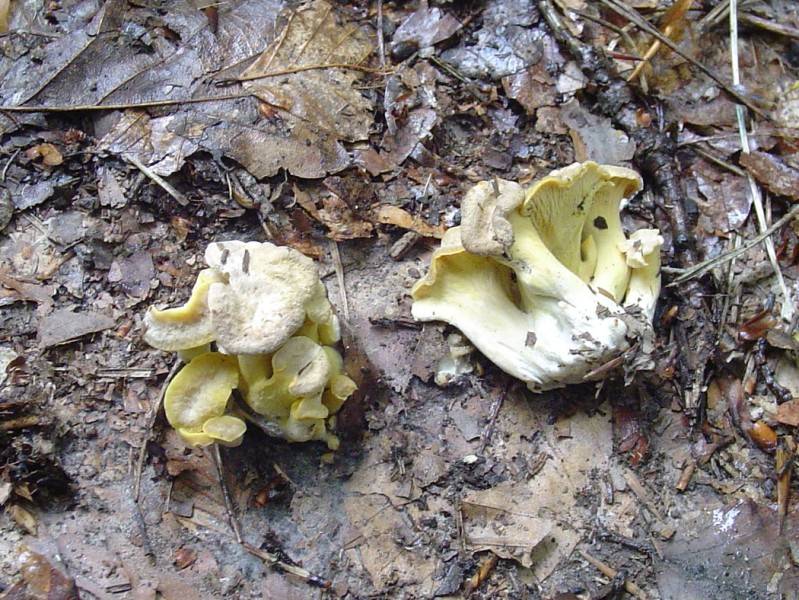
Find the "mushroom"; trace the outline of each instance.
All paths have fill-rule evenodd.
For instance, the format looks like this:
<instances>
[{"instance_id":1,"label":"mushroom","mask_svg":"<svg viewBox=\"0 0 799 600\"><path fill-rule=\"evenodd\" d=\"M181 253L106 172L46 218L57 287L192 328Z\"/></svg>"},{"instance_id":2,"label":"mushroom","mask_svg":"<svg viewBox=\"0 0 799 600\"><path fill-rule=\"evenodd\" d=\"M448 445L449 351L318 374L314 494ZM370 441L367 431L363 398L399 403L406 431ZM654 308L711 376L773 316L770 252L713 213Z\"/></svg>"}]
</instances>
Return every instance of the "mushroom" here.
<instances>
[{"instance_id":1,"label":"mushroom","mask_svg":"<svg viewBox=\"0 0 799 600\"><path fill-rule=\"evenodd\" d=\"M288 441L325 440L329 445L338 443L336 438L327 432L325 421L329 416L338 411L343 403L355 390L355 383L342 372L343 362L339 354L333 348L320 345L308 337L298 336L289 339L271 358L270 368L248 365L248 359L239 358L239 368L249 373L244 377L247 381L244 398L248 406L255 412L278 424Z\"/></svg>"},{"instance_id":2,"label":"mushroom","mask_svg":"<svg viewBox=\"0 0 799 600\"><path fill-rule=\"evenodd\" d=\"M227 283L211 284L208 294L208 302L216 341L230 354L264 354L274 352L305 323L306 317L316 324L328 324L334 317L313 261L295 250L266 243L231 241L210 244L206 251L206 262L227 276Z\"/></svg>"},{"instance_id":3,"label":"mushroom","mask_svg":"<svg viewBox=\"0 0 799 600\"><path fill-rule=\"evenodd\" d=\"M218 438L223 428L213 423L206 431L206 423L213 418L222 417L225 413L232 390L237 387L239 380L238 366L235 358L216 352L208 352L195 358L181 369L168 385L164 398L164 407L167 420L188 444L204 446L217 441L233 444L241 439L229 436L230 428L225 429L226 433Z\"/></svg>"},{"instance_id":4,"label":"mushroom","mask_svg":"<svg viewBox=\"0 0 799 600\"><path fill-rule=\"evenodd\" d=\"M625 239L618 214L621 198L640 189L640 177L626 168L601 166L594 163L578 163L551 173L524 193L512 182L482 182L466 194L462 207L462 225L448 230L433 258L429 273L414 286L412 314L418 321L441 320L456 326L479 349L502 369L527 383L530 390L539 391L583 381L587 374L629 348L626 309L619 304L627 291L630 273L624 249L618 245ZM628 294L630 307L643 298ZM647 306L653 306L656 293Z\"/></svg>"},{"instance_id":5,"label":"mushroom","mask_svg":"<svg viewBox=\"0 0 799 600\"><path fill-rule=\"evenodd\" d=\"M267 243L228 241L209 245L205 255L208 268L200 272L189 300L181 307L164 310L150 309L145 317L145 340L159 349L177 351L186 365L168 386L165 402L169 422L189 445L239 444L247 427L239 415L256 422L271 434L277 432L290 441L323 440L333 449L339 440L327 430L335 424L332 416L355 389L355 383L344 374L342 357L330 346L340 340L340 326L313 261L294 250ZM235 414L228 414L228 396L238 386L251 412L240 405L230 408ZM220 352L211 352L211 344L216 344Z\"/></svg>"},{"instance_id":6,"label":"mushroom","mask_svg":"<svg viewBox=\"0 0 799 600\"><path fill-rule=\"evenodd\" d=\"M183 306L162 310L150 308L145 316L144 340L151 346L165 351L181 351L205 346L216 338L207 302L209 289L213 283L225 283L224 275L216 269L204 269L199 273L189 299Z\"/></svg>"}]
</instances>

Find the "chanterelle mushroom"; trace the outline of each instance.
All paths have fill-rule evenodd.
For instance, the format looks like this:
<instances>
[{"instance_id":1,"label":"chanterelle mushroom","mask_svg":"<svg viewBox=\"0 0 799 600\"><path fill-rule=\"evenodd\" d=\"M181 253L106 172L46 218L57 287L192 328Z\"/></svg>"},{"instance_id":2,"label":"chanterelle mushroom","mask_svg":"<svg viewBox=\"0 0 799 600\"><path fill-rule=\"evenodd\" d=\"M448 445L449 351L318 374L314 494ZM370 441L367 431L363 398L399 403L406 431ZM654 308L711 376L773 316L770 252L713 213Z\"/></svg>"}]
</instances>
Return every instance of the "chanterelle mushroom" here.
<instances>
[{"instance_id":1,"label":"chanterelle mushroom","mask_svg":"<svg viewBox=\"0 0 799 600\"><path fill-rule=\"evenodd\" d=\"M414 318L424 321L441 320L456 326L491 360L508 373L526 382L530 390L541 391L583 381L586 375L628 348L630 311L651 319L659 287L659 247L663 240L656 233L634 235L628 246L618 214L621 200L640 189L640 177L632 170L589 162L575 164L551 173L525 192L518 184L499 180L479 183L467 193L462 204L462 225L447 231L426 275L412 290Z\"/></svg>"},{"instance_id":2,"label":"chanterelle mushroom","mask_svg":"<svg viewBox=\"0 0 799 600\"><path fill-rule=\"evenodd\" d=\"M168 386L165 398L166 417L189 445L217 443L233 445L241 441L247 425L238 416L254 419L253 412L265 418L270 433L280 435L290 441L324 440L333 449L339 441L328 429L334 426L334 415L357 387L342 371L343 359L331 345L340 339L339 324L313 262L293 249L275 246L269 243L231 241L212 244L205 250L208 267L200 273L189 300L181 307L163 310L150 309L145 318L145 340L156 348L177 351L187 364ZM234 388L240 388L251 413L229 400ZM209 352L211 343L217 344L220 352Z\"/></svg>"}]
</instances>

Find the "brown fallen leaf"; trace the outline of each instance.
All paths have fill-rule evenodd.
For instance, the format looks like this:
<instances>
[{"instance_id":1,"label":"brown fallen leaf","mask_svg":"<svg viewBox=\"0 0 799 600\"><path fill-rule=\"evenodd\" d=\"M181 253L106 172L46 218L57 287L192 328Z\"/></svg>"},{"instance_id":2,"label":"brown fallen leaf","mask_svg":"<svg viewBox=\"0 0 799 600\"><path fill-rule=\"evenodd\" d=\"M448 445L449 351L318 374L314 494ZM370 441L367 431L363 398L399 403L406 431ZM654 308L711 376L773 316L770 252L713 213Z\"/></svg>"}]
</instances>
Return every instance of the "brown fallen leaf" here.
<instances>
[{"instance_id":1,"label":"brown fallen leaf","mask_svg":"<svg viewBox=\"0 0 799 600\"><path fill-rule=\"evenodd\" d=\"M32 147L27 150L26 153L27 158L34 161L40 161L45 166L50 167L59 165L63 163L63 157L59 150L52 144L48 143L43 143Z\"/></svg>"},{"instance_id":2,"label":"brown fallen leaf","mask_svg":"<svg viewBox=\"0 0 799 600\"><path fill-rule=\"evenodd\" d=\"M27 531L30 535L36 535L38 526L37 519L30 511L18 504L14 503L7 508L9 514L18 525Z\"/></svg>"},{"instance_id":3,"label":"brown fallen leaf","mask_svg":"<svg viewBox=\"0 0 799 600\"><path fill-rule=\"evenodd\" d=\"M19 555L19 570L21 579L5 591L2 597L10 600L21 599L77 600L79 596L74 581L60 569L55 561L51 561L44 556L24 548Z\"/></svg>"},{"instance_id":4,"label":"brown fallen leaf","mask_svg":"<svg viewBox=\"0 0 799 600\"><path fill-rule=\"evenodd\" d=\"M778 195L787 197L793 200L799 200L799 170L789 166L777 157L765 152L756 151L741 154L739 161L755 179L773 193Z\"/></svg>"},{"instance_id":5,"label":"brown fallen leaf","mask_svg":"<svg viewBox=\"0 0 799 600\"><path fill-rule=\"evenodd\" d=\"M777 407L776 416L776 420L781 423L790 426L799 427L799 399L795 399L781 404Z\"/></svg>"},{"instance_id":6,"label":"brown fallen leaf","mask_svg":"<svg viewBox=\"0 0 799 600\"><path fill-rule=\"evenodd\" d=\"M307 192L300 189L295 185L293 189L296 201L308 214L329 229L328 237L337 241L369 237L373 234L373 225L369 222L359 218L340 197L332 193L327 194L317 201ZM322 204L321 208L317 207L317 202Z\"/></svg>"},{"instance_id":7,"label":"brown fallen leaf","mask_svg":"<svg viewBox=\"0 0 799 600\"><path fill-rule=\"evenodd\" d=\"M192 565L197 559L197 552L193 549L189 547L180 547L175 553L173 560L173 564L180 570L184 569Z\"/></svg>"},{"instance_id":8,"label":"brown fallen leaf","mask_svg":"<svg viewBox=\"0 0 799 600\"><path fill-rule=\"evenodd\" d=\"M555 83L546 69L546 61L539 61L537 64L517 73L512 74L502 78L502 84L507 96L519 102L529 115L533 115L540 107L554 107L556 103L556 96Z\"/></svg>"},{"instance_id":9,"label":"brown fallen leaf","mask_svg":"<svg viewBox=\"0 0 799 600\"><path fill-rule=\"evenodd\" d=\"M393 225L405 229L414 231L422 236L440 239L443 235L446 228L443 224L436 226L431 225L426 222L420 217L412 214L401 208L391 205L380 205L374 212L375 219L378 223Z\"/></svg>"},{"instance_id":10,"label":"brown fallen leaf","mask_svg":"<svg viewBox=\"0 0 799 600\"><path fill-rule=\"evenodd\" d=\"M356 23L342 23L331 5L323 0L316 0L295 11L283 13L286 24L283 30L254 63L247 68L239 78L245 87L270 106L282 109L281 116L294 137L305 146L306 152L330 157L331 171L341 170L346 164L339 166L341 153L345 153L338 140L355 141L367 139L372 119L371 103L354 85L364 68L363 64L372 52L373 46L364 30ZM318 177L325 173L301 174L306 177Z\"/></svg>"},{"instance_id":11,"label":"brown fallen leaf","mask_svg":"<svg viewBox=\"0 0 799 600\"><path fill-rule=\"evenodd\" d=\"M10 6L10 0L0 0L0 34L8 32L8 22Z\"/></svg>"}]
</instances>

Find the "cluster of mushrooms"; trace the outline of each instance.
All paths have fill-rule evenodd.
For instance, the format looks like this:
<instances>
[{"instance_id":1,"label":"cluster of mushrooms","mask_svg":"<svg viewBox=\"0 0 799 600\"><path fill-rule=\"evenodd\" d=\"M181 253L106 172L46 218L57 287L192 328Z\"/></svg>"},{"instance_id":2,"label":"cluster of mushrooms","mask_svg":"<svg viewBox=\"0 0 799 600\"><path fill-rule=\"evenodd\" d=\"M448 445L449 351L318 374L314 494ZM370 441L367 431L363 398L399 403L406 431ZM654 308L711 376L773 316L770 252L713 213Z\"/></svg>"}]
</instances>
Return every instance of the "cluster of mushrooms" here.
<instances>
[{"instance_id":1,"label":"cluster of mushrooms","mask_svg":"<svg viewBox=\"0 0 799 600\"><path fill-rule=\"evenodd\" d=\"M357 386L343 371L343 358L333 346L340 338L340 328L313 261L295 250L267 243L231 241L210 244L204 254L208 267L200 272L189 299L183 306L162 310L152 308L146 313L144 340L157 349L178 352L185 365L168 385L163 401L167 419L187 444L198 447L211 444L238 445L246 430L246 420L253 420L273 434L294 442L322 440L333 450L340 444L333 432L335 415Z\"/></svg>"},{"instance_id":2,"label":"cluster of mushrooms","mask_svg":"<svg viewBox=\"0 0 799 600\"><path fill-rule=\"evenodd\" d=\"M467 193L461 204L461 225L447 230L439 249L434 252L429 273L412 288L414 318L421 321L444 321L459 329L489 360L536 392L589 380L592 373L630 348L630 341L650 328L660 287L660 250L663 240L657 229L640 229L626 237L619 217L623 201L642 189L641 177L631 169L585 161L552 172L526 189L514 182L498 180L480 182Z\"/></svg>"},{"instance_id":3,"label":"cluster of mushrooms","mask_svg":"<svg viewBox=\"0 0 799 600\"><path fill-rule=\"evenodd\" d=\"M663 240L657 229L640 229L626 237L619 217L624 201L642 188L641 176L627 168L579 162L553 172L526 189L517 183L497 179L477 183L462 200L462 225L448 229L426 275L412 289L412 315L419 321L441 320L454 326L491 361L538 392L588 380L650 330L660 286L660 250ZM178 352L186 364L168 385L164 402L167 419L189 445L201 446L213 443L240 444L248 418L274 434L294 442L320 440L337 449L334 416L357 386L344 372L342 357L333 346L340 338L339 324L312 260L294 250L265 243L232 241L212 244L206 250L207 269L201 271L187 304L166 310L150 309L145 318L145 341L159 349ZM449 371L456 374L463 366L455 360Z\"/></svg>"}]
</instances>

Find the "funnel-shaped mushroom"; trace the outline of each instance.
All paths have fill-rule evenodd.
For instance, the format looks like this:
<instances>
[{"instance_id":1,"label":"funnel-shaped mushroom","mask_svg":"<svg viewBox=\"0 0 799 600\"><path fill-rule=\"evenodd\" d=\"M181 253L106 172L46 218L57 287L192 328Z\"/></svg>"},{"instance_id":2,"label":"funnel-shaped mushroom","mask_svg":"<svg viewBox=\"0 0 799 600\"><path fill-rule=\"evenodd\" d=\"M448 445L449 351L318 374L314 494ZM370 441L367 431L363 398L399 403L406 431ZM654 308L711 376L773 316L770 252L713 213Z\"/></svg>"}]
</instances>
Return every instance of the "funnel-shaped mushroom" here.
<instances>
[{"instance_id":1,"label":"funnel-shaped mushroom","mask_svg":"<svg viewBox=\"0 0 799 600\"><path fill-rule=\"evenodd\" d=\"M435 252L429 273L413 289L413 316L419 320L442 320L457 327L491 360L508 373L526 382L531 390L543 390L583 381L587 374L628 348L625 309L619 304L628 287L630 269L619 243L625 240L618 214L620 200L640 188L640 178L630 170L587 163L570 166L550 174L522 195L518 186L509 182L481 183L467 193L462 206L462 226L447 230L440 249Z\"/></svg>"},{"instance_id":2,"label":"funnel-shaped mushroom","mask_svg":"<svg viewBox=\"0 0 799 600\"><path fill-rule=\"evenodd\" d=\"M222 273L215 269L204 269L198 276L189 299L183 306L164 310L151 308L146 314L144 338L147 343L156 348L169 351L185 350L206 345L216 338L207 302L209 287L215 283L223 283L225 279Z\"/></svg>"},{"instance_id":3,"label":"funnel-shaped mushroom","mask_svg":"<svg viewBox=\"0 0 799 600\"><path fill-rule=\"evenodd\" d=\"M239 376L236 359L212 351L195 358L174 377L167 388L164 399L164 408L168 421L190 445L207 445L215 441L214 433L219 429L205 430L205 425L210 419L221 417L225 413L232 390L238 386ZM231 443L236 441L236 437L225 436L224 442Z\"/></svg>"}]
</instances>

